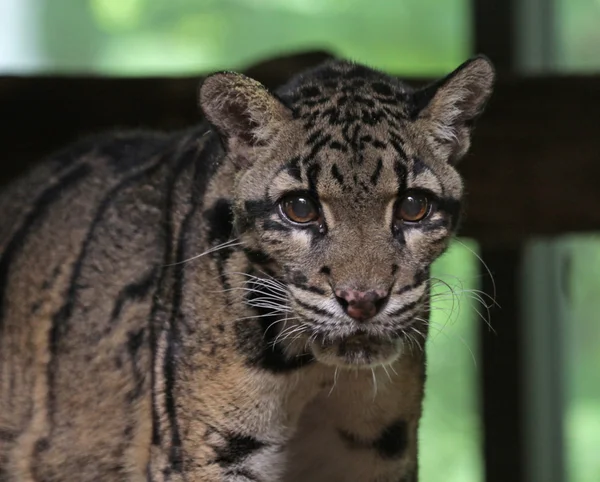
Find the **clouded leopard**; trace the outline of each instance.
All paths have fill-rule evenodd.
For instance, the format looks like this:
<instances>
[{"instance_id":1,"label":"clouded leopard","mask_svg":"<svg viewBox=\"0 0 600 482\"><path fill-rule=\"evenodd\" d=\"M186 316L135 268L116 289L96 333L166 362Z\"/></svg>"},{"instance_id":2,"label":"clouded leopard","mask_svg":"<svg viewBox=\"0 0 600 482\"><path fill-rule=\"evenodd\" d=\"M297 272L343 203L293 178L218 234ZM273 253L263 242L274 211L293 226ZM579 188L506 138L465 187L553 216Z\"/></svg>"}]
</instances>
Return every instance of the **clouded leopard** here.
<instances>
[{"instance_id":1,"label":"clouded leopard","mask_svg":"<svg viewBox=\"0 0 600 482\"><path fill-rule=\"evenodd\" d=\"M469 148L471 127L491 93L494 75L490 61L478 56L428 87L417 89L375 70L345 61L332 61L297 76L273 93L244 75L228 72L209 75L200 88L200 105L208 122L184 132L169 134L140 132L118 133L85 140L57 154L5 189L0 196L0 475L2 482L114 481L303 482L414 482L418 479L417 434L424 388L430 264L443 252L458 224L463 187L454 165Z\"/></svg>"}]
</instances>

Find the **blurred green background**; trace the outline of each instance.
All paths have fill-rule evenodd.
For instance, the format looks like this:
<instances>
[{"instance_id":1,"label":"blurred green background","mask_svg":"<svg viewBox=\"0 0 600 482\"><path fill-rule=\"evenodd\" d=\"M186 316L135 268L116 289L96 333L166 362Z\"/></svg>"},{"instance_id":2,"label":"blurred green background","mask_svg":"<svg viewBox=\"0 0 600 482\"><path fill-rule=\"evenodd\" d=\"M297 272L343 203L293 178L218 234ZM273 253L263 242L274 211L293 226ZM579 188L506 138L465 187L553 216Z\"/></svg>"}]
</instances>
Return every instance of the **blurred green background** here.
<instances>
[{"instance_id":1,"label":"blurred green background","mask_svg":"<svg viewBox=\"0 0 600 482\"><path fill-rule=\"evenodd\" d=\"M215 70L243 68L270 57L315 49L326 50L399 75L424 77L447 73L472 54L472 2L463 0L4 0L0 0L0 73L35 74L43 73L112 75L117 76L198 75ZM449 285L437 284L434 295L432 328L428 344L429 374L421 439L422 482L482 482L484 477L479 402L478 333L486 315L485 308L476 299L482 272L474 242L460 240L435 264L434 275ZM570 254L573 266L566 283L571 293L565 319L567 361L565 366L567 382L565 426L569 481L577 482L600 482L600 458L596 453L600 444L600 323L600 239L592 237L570 237L554 241ZM553 56L547 69L560 72L582 72L600 69L600 0L553 0Z\"/></svg>"}]
</instances>

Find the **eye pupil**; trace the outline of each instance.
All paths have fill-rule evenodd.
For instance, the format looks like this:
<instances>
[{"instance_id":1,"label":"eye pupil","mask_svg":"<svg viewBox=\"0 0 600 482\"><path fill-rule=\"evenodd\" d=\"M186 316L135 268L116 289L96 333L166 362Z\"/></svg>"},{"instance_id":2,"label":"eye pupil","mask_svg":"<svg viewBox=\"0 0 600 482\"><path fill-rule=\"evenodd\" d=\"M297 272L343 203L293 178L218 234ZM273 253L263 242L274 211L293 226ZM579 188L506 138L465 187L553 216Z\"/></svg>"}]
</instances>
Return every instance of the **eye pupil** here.
<instances>
[{"instance_id":1,"label":"eye pupil","mask_svg":"<svg viewBox=\"0 0 600 482\"><path fill-rule=\"evenodd\" d=\"M316 205L310 198L303 196L291 196L285 198L282 204L283 212L287 218L296 223L307 223L315 221L318 219L319 215Z\"/></svg>"},{"instance_id":2,"label":"eye pupil","mask_svg":"<svg viewBox=\"0 0 600 482\"><path fill-rule=\"evenodd\" d=\"M397 213L397 217L404 221L415 222L422 220L428 213L429 207L429 203L427 197L421 194L407 194L401 201Z\"/></svg>"}]
</instances>

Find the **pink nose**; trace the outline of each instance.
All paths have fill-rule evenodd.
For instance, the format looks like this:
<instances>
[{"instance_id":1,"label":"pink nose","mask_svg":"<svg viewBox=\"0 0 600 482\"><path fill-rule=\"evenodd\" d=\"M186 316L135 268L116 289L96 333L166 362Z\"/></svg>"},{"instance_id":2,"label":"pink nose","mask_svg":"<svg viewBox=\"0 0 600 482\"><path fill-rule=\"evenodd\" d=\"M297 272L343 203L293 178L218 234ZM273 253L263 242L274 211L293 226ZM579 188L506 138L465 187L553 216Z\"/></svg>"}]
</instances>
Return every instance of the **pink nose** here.
<instances>
[{"instance_id":1,"label":"pink nose","mask_svg":"<svg viewBox=\"0 0 600 482\"><path fill-rule=\"evenodd\" d=\"M363 292L363 291L339 289L334 292L338 301L348 315L358 321L362 322L374 317L383 307L387 301L388 293L384 290L374 290Z\"/></svg>"}]
</instances>

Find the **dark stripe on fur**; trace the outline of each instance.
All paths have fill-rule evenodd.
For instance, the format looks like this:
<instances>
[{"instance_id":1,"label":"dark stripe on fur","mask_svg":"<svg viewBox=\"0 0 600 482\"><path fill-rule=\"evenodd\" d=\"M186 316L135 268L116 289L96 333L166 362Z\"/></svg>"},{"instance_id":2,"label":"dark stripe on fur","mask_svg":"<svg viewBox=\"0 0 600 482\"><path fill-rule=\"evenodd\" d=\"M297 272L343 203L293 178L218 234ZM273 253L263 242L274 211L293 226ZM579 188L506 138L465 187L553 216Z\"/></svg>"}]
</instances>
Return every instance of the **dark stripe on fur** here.
<instances>
[{"instance_id":1,"label":"dark stripe on fur","mask_svg":"<svg viewBox=\"0 0 600 482\"><path fill-rule=\"evenodd\" d=\"M158 266L155 266L140 279L125 286L120 292L115 302L111 315L111 324L114 324L117 320L123 307L127 301L135 301L144 299L155 285L156 277L158 270Z\"/></svg>"},{"instance_id":2,"label":"dark stripe on fur","mask_svg":"<svg viewBox=\"0 0 600 482\"><path fill-rule=\"evenodd\" d=\"M234 324L238 349L248 357L248 363L252 366L258 366L266 370L276 373L284 373L302 368L315 360L308 352L291 358L286 357L280 343L276 342L278 333L277 326L286 319L281 313L262 307L254 307L259 317L250 320L244 319L238 321ZM271 293L267 287L255 282L249 282L248 286L251 290L247 296L249 304L258 298L274 296L278 293Z\"/></svg>"},{"instance_id":3,"label":"dark stripe on fur","mask_svg":"<svg viewBox=\"0 0 600 482\"><path fill-rule=\"evenodd\" d=\"M378 161L377 165L375 170L371 176L370 180L371 184L375 186L378 182L380 177L383 166L383 162L381 158L379 158Z\"/></svg>"},{"instance_id":4,"label":"dark stripe on fur","mask_svg":"<svg viewBox=\"0 0 600 482\"><path fill-rule=\"evenodd\" d=\"M372 440L368 440L359 436L343 430L338 430L339 435L350 449L374 450L382 459L391 460L397 459L402 457L408 445L408 434L407 423L403 420L396 420L386 427L376 439Z\"/></svg>"},{"instance_id":5,"label":"dark stripe on fur","mask_svg":"<svg viewBox=\"0 0 600 482\"><path fill-rule=\"evenodd\" d=\"M309 304L302 301L294 297L295 302L300 306L305 309L319 315L324 316L330 317L334 315L322 309Z\"/></svg>"},{"instance_id":6,"label":"dark stripe on fur","mask_svg":"<svg viewBox=\"0 0 600 482\"><path fill-rule=\"evenodd\" d=\"M12 237L2 255L0 262L0 333L2 333L4 312L3 314L4 304L5 290L8 284L8 276L11 262L16 258L25 243L25 240L35 224L41 220L52 207L53 203L60 198L61 194L67 189L80 181L91 172L90 165L84 164L79 166L67 174L55 184L43 192L35 202L33 208L26 218L21 226Z\"/></svg>"},{"instance_id":7,"label":"dark stripe on fur","mask_svg":"<svg viewBox=\"0 0 600 482\"><path fill-rule=\"evenodd\" d=\"M225 468L231 465L237 464L241 462L246 458L255 452L265 447L267 444L250 435L246 435L235 433L231 433L223 435L225 439L225 445L214 448L216 455L215 462Z\"/></svg>"},{"instance_id":8,"label":"dark stripe on fur","mask_svg":"<svg viewBox=\"0 0 600 482\"><path fill-rule=\"evenodd\" d=\"M101 201L83 242L81 250L74 265L68 289L65 297L66 301L52 319L52 326L49 333L49 342L50 360L47 367L48 389L48 415L52 423L53 419L55 403L54 378L58 362L58 349L60 340L68 331L70 318L77 300L78 281L87 252L92 241L95 230L102 219L105 212L111 205L118 193L147 176L151 175L164 165L164 158L145 169L126 178L108 192Z\"/></svg>"},{"instance_id":9,"label":"dark stripe on fur","mask_svg":"<svg viewBox=\"0 0 600 482\"><path fill-rule=\"evenodd\" d=\"M199 154L195 142L192 142L192 148L185 151L180 155L167 185L166 203L163 218L164 248L163 263L158 283L158 296L154 297L150 317L150 329L149 340L152 356L151 384L152 400L152 445L161 446L161 436L160 423L156 407L159 402L155 390L156 382L155 375L157 356L157 330L160 331L158 316L159 312L164 309L163 301L171 287L173 267L169 266L175 261L175 253L173 247L174 225L173 227L174 190L181 176L197 158Z\"/></svg>"},{"instance_id":10,"label":"dark stripe on fur","mask_svg":"<svg viewBox=\"0 0 600 482\"><path fill-rule=\"evenodd\" d=\"M414 302L412 302L405 305L388 314L388 316L393 317L399 316L411 310L416 307L420 300Z\"/></svg>"}]
</instances>

